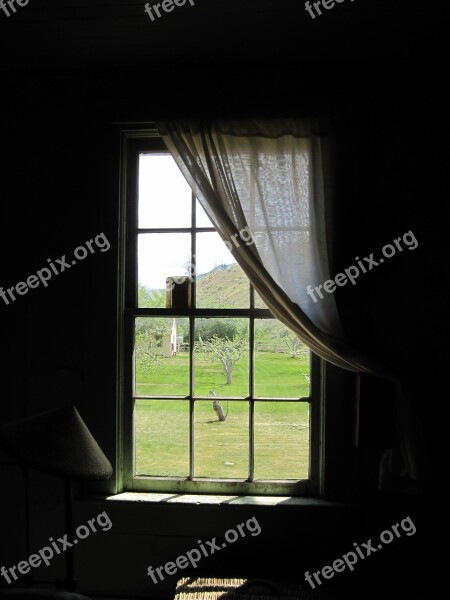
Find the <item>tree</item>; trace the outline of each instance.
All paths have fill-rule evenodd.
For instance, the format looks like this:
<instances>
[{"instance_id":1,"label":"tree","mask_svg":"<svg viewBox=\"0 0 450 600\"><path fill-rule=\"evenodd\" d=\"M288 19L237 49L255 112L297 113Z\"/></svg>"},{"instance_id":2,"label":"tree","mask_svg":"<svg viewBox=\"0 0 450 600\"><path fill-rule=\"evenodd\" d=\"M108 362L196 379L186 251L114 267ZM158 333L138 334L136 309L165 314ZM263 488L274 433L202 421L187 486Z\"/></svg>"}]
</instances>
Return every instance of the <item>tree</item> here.
<instances>
[{"instance_id":1,"label":"tree","mask_svg":"<svg viewBox=\"0 0 450 600\"><path fill-rule=\"evenodd\" d=\"M159 317L138 317L136 320L136 341L139 335L139 339L142 344L147 340L149 349L152 348L160 347L163 336L167 331L169 326L167 319Z\"/></svg>"},{"instance_id":2,"label":"tree","mask_svg":"<svg viewBox=\"0 0 450 600\"><path fill-rule=\"evenodd\" d=\"M135 358L136 366L140 367L145 372L153 372L156 370L163 368L164 364L163 357L160 353L154 351L152 347L152 338L147 331L136 331L135 338Z\"/></svg>"},{"instance_id":3,"label":"tree","mask_svg":"<svg viewBox=\"0 0 450 600\"><path fill-rule=\"evenodd\" d=\"M209 353L213 359L219 360L223 367L226 377L226 384L229 385L232 383L232 374L234 366L242 356L248 349L248 340L247 336L237 332L233 338L229 338L228 336L222 337L215 335L205 341L199 336L198 347L201 351Z\"/></svg>"},{"instance_id":4,"label":"tree","mask_svg":"<svg viewBox=\"0 0 450 600\"><path fill-rule=\"evenodd\" d=\"M165 308L166 296L165 290L156 290L148 288L140 282L138 285L138 306L141 308L151 308L155 307L160 308Z\"/></svg>"},{"instance_id":5,"label":"tree","mask_svg":"<svg viewBox=\"0 0 450 600\"><path fill-rule=\"evenodd\" d=\"M208 341L214 337L234 339L237 334L242 333L242 326L241 326L236 319L227 318L213 319L204 318L206 319L198 319L196 323L196 340Z\"/></svg>"},{"instance_id":6,"label":"tree","mask_svg":"<svg viewBox=\"0 0 450 600\"><path fill-rule=\"evenodd\" d=\"M305 352L305 347L300 338L294 333L285 329L281 332L280 336L285 343L288 349L291 358L295 358L299 355Z\"/></svg>"}]
</instances>

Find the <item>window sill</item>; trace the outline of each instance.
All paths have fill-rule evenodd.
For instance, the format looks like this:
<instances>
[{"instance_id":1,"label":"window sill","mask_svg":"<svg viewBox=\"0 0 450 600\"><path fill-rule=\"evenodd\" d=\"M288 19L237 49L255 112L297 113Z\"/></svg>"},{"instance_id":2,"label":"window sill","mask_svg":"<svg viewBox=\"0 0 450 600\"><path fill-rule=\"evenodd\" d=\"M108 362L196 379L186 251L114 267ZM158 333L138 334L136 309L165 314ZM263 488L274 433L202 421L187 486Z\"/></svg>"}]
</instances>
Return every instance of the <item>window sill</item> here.
<instances>
[{"instance_id":1,"label":"window sill","mask_svg":"<svg viewBox=\"0 0 450 600\"><path fill-rule=\"evenodd\" d=\"M359 502L339 502L307 497L277 496L252 496L191 494L158 493L148 492L124 492L118 494L107 496L92 496L84 495L77 498L77 502L87 502L96 501L135 503L187 505L202 505L206 506L217 505L262 506L298 506L316 508L358 508L362 506Z\"/></svg>"},{"instance_id":2,"label":"window sill","mask_svg":"<svg viewBox=\"0 0 450 600\"><path fill-rule=\"evenodd\" d=\"M163 540L168 543L176 542L190 543L194 540L223 535L225 531L252 517L257 519L264 531L265 539L289 545L301 537L307 543L318 543L319 538L329 545L333 539L338 540L344 535L363 536L360 532L364 514L364 507L358 503L329 501L316 498L268 496L204 495L132 492L113 495L79 496L74 505L75 522L84 523L95 514L104 510L114 525L112 535L119 539L137 539L154 541L157 545Z\"/></svg>"}]
</instances>

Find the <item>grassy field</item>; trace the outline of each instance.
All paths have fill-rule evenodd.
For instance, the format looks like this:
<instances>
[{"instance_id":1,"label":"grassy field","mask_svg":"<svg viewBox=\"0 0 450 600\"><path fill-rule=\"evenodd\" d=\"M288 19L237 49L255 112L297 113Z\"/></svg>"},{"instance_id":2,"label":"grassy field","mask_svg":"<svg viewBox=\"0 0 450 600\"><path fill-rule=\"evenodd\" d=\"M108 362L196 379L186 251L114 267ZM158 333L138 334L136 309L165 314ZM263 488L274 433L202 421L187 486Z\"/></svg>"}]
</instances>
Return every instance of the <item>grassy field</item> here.
<instances>
[{"instance_id":1,"label":"grassy field","mask_svg":"<svg viewBox=\"0 0 450 600\"><path fill-rule=\"evenodd\" d=\"M255 409L255 478L298 479L308 477L309 447L309 403L274 402L258 402ZM169 476L187 476L188 470L189 401L185 400L137 400L135 416L136 456L136 473ZM210 400L199 400L195 402L194 424L194 443L195 477L244 478L248 477L249 407L246 401L229 401L226 422L219 422ZM309 385L305 376L309 374L308 358L302 357L292 359L283 353L257 353L255 367L255 388L258 396L300 397L309 395ZM137 373L136 390L138 394L153 395L188 394L188 357L184 353L170 359L165 359L163 368L152 373ZM221 366L207 361L199 354L195 372L195 395L207 395L212 388L219 397L232 396L244 396L248 394L248 365L243 359L236 364L231 385L225 385L225 376ZM227 412L227 401L222 399L222 406Z\"/></svg>"},{"instance_id":2,"label":"grassy field","mask_svg":"<svg viewBox=\"0 0 450 600\"><path fill-rule=\"evenodd\" d=\"M305 375L309 376L309 367L308 358L304 357L291 358L284 353L257 352L255 360L255 391L257 396L297 398L309 395L309 385ZM196 357L194 373L195 377L194 396L209 395L210 390L214 389L217 396L248 396L248 390L249 368L248 361L243 358L235 365L233 372L233 381L231 385L226 385L223 369L219 362L212 362L205 360L204 355L200 354ZM141 395L188 395L188 353L181 353L171 358L164 359L162 369L158 369L153 372L144 373L137 368L136 383L136 394Z\"/></svg>"}]
</instances>

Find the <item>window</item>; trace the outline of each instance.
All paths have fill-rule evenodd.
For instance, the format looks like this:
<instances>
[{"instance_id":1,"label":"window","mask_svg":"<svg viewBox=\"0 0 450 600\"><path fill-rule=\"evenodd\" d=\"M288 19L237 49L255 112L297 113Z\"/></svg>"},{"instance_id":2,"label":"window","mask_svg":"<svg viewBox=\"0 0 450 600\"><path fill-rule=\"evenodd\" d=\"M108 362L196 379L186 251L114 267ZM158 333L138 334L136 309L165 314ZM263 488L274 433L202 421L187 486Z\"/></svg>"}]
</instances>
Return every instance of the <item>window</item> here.
<instances>
[{"instance_id":1,"label":"window","mask_svg":"<svg viewBox=\"0 0 450 600\"><path fill-rule=\"evenodd\" d=\"M311 494L317 489L319 408L317 389L318 360L294 334L272 316L231 254L229 245L220 238L155 130L123 132L123 255L121 359L124 489L128 491L269 494ZM247 229L233 243L253 244L255 240Z\"/></svg>"}]
</instances>

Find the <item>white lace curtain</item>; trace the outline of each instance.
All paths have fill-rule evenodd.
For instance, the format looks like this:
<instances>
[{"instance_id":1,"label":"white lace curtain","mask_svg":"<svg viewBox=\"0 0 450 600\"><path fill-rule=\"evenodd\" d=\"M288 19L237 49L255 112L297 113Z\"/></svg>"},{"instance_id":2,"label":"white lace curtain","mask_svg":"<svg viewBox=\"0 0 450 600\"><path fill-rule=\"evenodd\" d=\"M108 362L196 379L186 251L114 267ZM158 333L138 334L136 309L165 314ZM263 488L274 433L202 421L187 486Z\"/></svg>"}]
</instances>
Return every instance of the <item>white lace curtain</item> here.
<instances>
[{"instance_id":1,"label":"white lace curtain","mask_svg":"<svg viewBox=\"0 0 450 600\"><path fill-rule=\"evenodd\" d=\"M245 273L274 316L295 332L304 343L320 357L346 370L383 377L397 381L402 399L399 403L405 413L408 406L396 375L372 359L355 351L345 339L333 294L323 293L323 300L315 293L316 302L308 291L330 279L330 259L327 232L332 224L327 222L327 209L332 203L332 185L330 179L329 141L321 123L313 120L275 119L276 120L200 122L158 122L158 128L168 149L212 222ZM396 455L402 460L390 461L391 455L384 457L383 464L388 471L393 463L403 476L415 476L413 450L408 431L402 431ZM250 232L253 243L240 243L242 231Z\"/></svg>"}]
</instances>

